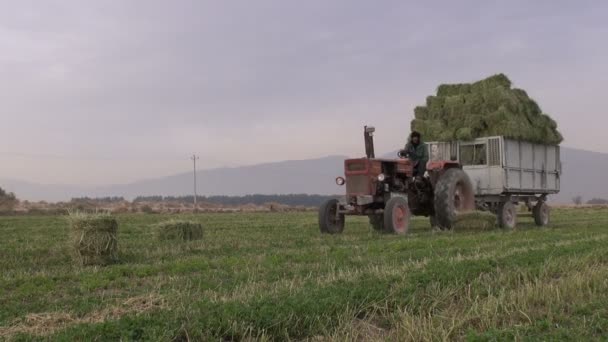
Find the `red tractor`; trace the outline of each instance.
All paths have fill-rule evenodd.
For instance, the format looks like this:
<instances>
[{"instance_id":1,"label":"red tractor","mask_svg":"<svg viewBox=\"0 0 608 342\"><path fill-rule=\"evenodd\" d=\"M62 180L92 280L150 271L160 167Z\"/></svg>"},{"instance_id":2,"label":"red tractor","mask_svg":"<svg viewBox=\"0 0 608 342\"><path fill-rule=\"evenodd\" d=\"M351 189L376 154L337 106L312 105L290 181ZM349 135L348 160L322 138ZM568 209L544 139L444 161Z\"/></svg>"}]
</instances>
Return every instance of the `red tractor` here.
<instances>
[{"instance_id":1,"label":"red tractor","mask_svg":"<svg viewBox=\"0 0 608 342\"><path fill-rule=\"evenodd\" d=\"M414 215L430 217L431 224L442 229L452 229L458 213L474 209L475 205L475 198L471 181L458 162L449 160L428 162L426 167L427 173L414 177L415 163L400 152L398 159L389 159L375 158L373 139L374 128L365 126L364 130L366 158L346 159L344 165L344 177L336 177L336 184L346 186L346 196L340 200L333 199L326 202L319 208L319 225L322 233L337 234L343 232L346 215L364 215L369 217L370 224L375 230L389 233L404 234L408 233L410 218Z\"/></svg>"}]
</instances>

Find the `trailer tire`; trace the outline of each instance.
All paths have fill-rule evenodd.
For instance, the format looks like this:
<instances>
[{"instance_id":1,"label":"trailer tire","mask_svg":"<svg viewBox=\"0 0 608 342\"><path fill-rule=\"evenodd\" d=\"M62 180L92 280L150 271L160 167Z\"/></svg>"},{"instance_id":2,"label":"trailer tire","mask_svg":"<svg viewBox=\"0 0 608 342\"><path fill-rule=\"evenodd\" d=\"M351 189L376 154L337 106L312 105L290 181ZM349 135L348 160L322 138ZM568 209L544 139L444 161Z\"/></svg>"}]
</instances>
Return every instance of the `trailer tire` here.
<instances>
[{"instance_id":1,"label":"trailer tire","mask_svg":"<svg viewBox=\"0 0 608 342\"><path fill-rule=\"evenodd\" d=\"M458 213L469 211L474 209L475 202L472 184L467 174L462 169L456 168L450 168L442 174L436 184L434 192L434 205L435 215L438 226L442 229L452 229Z\"/></svg>"},{"instance_id":2,"label":"trailer tire","mask_svg":"<svg viewBox=\"0 0 608 342\"><path fill-rule=\"evenodd\" d=\"M370 225L375 231L382 232L384 231L384 219L383 215L379 214L380 215L369 215L369 221Z\"/></svg>"},{"instance_id":3,"label":"trailer tire","mask_svg":"<svg viewBox=\"0 0 608 342\"><path fill-rule=\"evenodd\" d=\"M542 201L538 201L536 205L534 206L533 211L533 215L535 223L538 226L545 226L549 224L550 220L550 209L546 202Z\"/></svg>"},{"instance_id":4,"label":"trailer tire","mask_svg":"<svg viewBox=\"0 0 608 342\"><path fill-rule=\"evenodd\" d=\"M517 211L515 206L512 202L508 201L502 203L499 205L497 215L499 226L504 229L515 229L517 222Z\"/></svg>"},{"instance_id":5,"label":"trailer tire","mask_svg":"<svg viewBox=\"0 0 608 342\"><path fill-rule=\"evenodd\" d=\"M411 215L407 200L402 197L392 197L386 204L384 212L384 231L388 233L393 233L403 235L408 232Z\"/></svg>"},{"instance_id":6,"label":"trailer tire","mask_svg":"<svg viewBox=\"0 0 608 342\"><path fill-rule=\"evenodd\" d=\"M339 234L343 232L345 223L345 218L344 214L336 215L337 211L339 207L339 201L336 199L332 199L325 202L320 206L319 211L319 225L321 233L332 234Z\"/></svg>"}]
</instances>

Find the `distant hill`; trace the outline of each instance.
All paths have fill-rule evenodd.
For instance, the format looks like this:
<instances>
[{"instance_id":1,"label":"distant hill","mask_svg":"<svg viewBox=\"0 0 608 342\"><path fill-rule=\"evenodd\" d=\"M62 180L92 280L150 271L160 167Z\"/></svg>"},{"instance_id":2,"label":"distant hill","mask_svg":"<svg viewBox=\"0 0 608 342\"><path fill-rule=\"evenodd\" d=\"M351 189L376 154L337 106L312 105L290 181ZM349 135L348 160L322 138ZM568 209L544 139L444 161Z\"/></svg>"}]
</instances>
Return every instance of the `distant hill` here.
<instances>
[{"instance_id":1,"label":"distant hill","mask_svg":"<svg viewBox=\"0 0 608 342\"><path fill-rule=\"evenodd\" d=\"M226 195L233 196L251 194L298 194L302 193L328 195L339 193L343 191L335 183L335 178L342 173L344 156L330 156L322 158L314 159L285 161L232 168L222 168L197 171L198 190L200 195ZM114 185L99 187L81 187L69 185L44 185L8 179L0 180L0 185L9 191L15 192L20 199L55 201L68 200L74 197L91 197L122 196L128 199L132 199L138 196L151 196L155 195L170 196L192 195L193 181L192 172L155 179L144 180L127 184Z\"/></svg>"},{"instance_id":2,"label":"distant hill","mask_svg":"<svg viewBox=\"0 0 608 342\"><path fill-rule=\"evenodd\" d=\"M342 174L344 156L329 156L324 158L304 160L285 161L233 168L222 168L199 171L197 175L199 194L206 195L286 194L302 193L327 195L343 193L343 189L334 184L335 177ZM43 185L13 180L0 180L0 186L17 194L20 199L56 201L69 199L73 197L121 196L130 199L140 196L150 196L154 195L173 196L187 195L192 193L192 173L183 173L162 178L138 181L133 183L91 188L68 185ZM601 198L608 198L608 183L604 177L608 172L608 154L562 147L562 155L563 175L561 180L562 188L561 193L552 197L553 202L570 203L573 196L580 195L586 200L596 197ZM386 154L392 157L394 153Z\"/></svg>"}]
</instances>

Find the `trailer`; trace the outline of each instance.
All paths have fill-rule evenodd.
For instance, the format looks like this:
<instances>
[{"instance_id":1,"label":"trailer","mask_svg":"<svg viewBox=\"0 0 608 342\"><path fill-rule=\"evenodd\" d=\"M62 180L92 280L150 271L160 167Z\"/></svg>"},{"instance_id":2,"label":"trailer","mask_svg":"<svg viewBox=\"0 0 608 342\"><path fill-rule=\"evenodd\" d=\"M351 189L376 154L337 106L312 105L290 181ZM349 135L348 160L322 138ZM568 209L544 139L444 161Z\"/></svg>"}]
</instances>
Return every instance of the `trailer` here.
<instances>
[{"instance_id":1,"label":"trailer","mask_svg":"<svg viewBox=\"0 0 608 342\"><path fill-rule=\"evenodd\" d=\"M511 139L501 136L479 138L472 141L442 142L432 142L428 143L430 161L448 160L457 161L471 180L475 197L477 209L491 211L497 215L499 225L504 228L515 228L517 221L517 214L516 205L523 202L532 213L536 224L542 226L548 224L550 211L547 201L547 195L559 193L561 169L560 150L559 145L545 145Z\"/></svg>"}]
</instances>

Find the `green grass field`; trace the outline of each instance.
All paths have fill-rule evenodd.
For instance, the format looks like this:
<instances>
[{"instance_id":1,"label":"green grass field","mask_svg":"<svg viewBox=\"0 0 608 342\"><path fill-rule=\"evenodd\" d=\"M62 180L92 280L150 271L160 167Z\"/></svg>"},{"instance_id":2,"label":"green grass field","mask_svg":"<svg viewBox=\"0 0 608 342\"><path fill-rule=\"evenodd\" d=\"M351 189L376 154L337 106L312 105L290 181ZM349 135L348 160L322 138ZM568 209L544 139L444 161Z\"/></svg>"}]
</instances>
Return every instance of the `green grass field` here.
<instances>
[{"instance_id":1,"label":"green grass field","mask_svg":"<svg viewBox=\"0 0 608 342\"><path fill-rule=\"evenodd\" d=\"M371 231L365 218L348 218L345 233L339 236L320 235L314 213L204 214L181 217L201 222L205 228L203 240L187 242L159 241L150 226L169 217L158 215L118 215L120 263L105 267L82 267L72 262L67 217L0 217L0 340L212 340L225 339L400 340L527 340L600 340L608 335L608 209L564 209L553 211L551 227L539 229L534 226L531 218L521 218L518 231L507 232L499 230L440 232L431 231L426 219L415 219L409 236L382 235Z\"/></svg>"}]
</instances>

